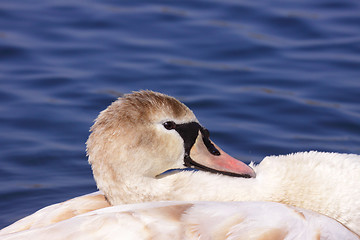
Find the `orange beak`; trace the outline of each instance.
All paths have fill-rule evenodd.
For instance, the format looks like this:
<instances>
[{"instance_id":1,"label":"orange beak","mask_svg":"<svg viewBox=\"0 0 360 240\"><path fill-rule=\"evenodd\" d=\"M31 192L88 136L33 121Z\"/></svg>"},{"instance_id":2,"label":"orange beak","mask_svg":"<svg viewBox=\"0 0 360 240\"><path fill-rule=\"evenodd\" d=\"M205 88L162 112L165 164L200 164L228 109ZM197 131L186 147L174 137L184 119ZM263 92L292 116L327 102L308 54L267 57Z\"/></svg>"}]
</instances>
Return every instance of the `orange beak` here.
<instances>
[{"instance_id":1,"label":"orange beak","mask_svg":"<svg viewBox=\"0 0 360 240\"><path fill-rule=\"evenodd\" d=\"M219 154L212 154L207 147L204 142L200 131L195 142L190 151L190 159L185 160L185 164L188 166L191 165L200 170L208 171L222 174L232 176L243 177L248 178L252 178L257 177L253 169L244 163L232 157L225 152L212 142L209 142L217 149Z\"/></svg>"}]
</instances>

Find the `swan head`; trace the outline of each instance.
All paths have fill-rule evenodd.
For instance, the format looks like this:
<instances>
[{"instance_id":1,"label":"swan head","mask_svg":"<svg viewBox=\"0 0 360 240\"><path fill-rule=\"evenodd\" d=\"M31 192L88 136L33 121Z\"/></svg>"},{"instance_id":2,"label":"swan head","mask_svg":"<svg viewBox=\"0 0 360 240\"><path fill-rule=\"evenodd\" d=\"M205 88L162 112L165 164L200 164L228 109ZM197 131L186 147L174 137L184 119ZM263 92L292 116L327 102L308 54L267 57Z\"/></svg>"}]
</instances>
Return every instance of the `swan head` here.
<instances>
[{"instance_id":1,"label":"swan head","mask_svg":"<svg viewBox=\"0 0 360 240\"><path fill-rule=\"evenodd\" d=\"M249 178L255 177L255 173L250 167L228 155L209 139L209 131L201 125L191 110L173 97L150 91L140 91L128 94L112 103L108 108L101 112L90 129L91 133L87 142L87 153L98 188L103 191L111 204L117 204L116 195L121 194L115 191L121 184L123 192L136 190L125 183L132 182L142 184L151 181L155 181L183 171L203 171L238 177Z\"/></svg>"}]
</instances>

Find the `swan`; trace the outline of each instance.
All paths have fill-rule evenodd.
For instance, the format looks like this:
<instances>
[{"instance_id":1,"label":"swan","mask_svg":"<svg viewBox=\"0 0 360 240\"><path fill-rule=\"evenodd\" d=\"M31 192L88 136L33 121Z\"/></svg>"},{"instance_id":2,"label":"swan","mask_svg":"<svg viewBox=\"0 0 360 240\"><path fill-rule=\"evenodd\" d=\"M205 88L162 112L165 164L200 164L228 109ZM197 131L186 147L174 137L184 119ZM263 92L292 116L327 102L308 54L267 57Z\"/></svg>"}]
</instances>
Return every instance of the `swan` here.
<instances>
[{"instance_id":1,"label":"swan","mask_svg":"<svg viewBox=\"0 0 360 240\"><path fill-rule=\"evenodd\" d=\"M144 202L173 201L212 201L214 208L227 200L229 208L238 209L233 204L247 205L251 202L259 202L266 207L272 208L271 202L310 211L332 221L340 222L350 234L360 235L360 189L357 185L360 181L360 156L353 154L342 154L311 151L279 156L269 156L264 158L259 165L251 164L249 166L233 158L216 145L210 138L210 132L200 124L192 111L173 97L150 91L140 91L128 94L112 103L109 107L100 113L92 127L87 143L87 154L99 192L83 196L58 204L47 207L19 221L0 231L0 236L5 235L18 234L29 229L40 229L71 221L79 220L81 216L93 216L107 209L112 209L125 204L139 204L143 207Z\"/></svg>"}]
</instances>

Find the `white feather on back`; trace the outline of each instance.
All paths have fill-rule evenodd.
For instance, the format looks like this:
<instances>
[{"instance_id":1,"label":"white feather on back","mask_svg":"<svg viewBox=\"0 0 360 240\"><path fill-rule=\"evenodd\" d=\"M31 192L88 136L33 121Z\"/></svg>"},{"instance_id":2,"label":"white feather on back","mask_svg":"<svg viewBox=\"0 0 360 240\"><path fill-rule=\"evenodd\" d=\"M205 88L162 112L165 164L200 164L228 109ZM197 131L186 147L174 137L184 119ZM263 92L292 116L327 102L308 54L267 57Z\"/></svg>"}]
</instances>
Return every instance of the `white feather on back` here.
<instances>
[{"instance_id":1,"label":"white feather on back","mask_svg":"<svg viewBox=\"0 0 360 240\"><path fill-rule=\"evenodd\" d=\"M155 202L151 203L134 204L110 207L79 215L63 221L45 226L39 226L26 231L2 236L2 240L33 239L43 240L52 239L86 240L105 239L113 240L118 239L124 240L153 239L163 240L202 239L254 240L259 239L329 239L359 239L358 237L335 220L308 210L291 207L282 204L270 202Z\"/></svg>"},{"instance_id":2,"label":"white feather on back","mask_svg":"<svg viewBox=\"0 0 360 240\"><path fill-rule=\"evenodd\" d=\"M56 204L51 205L41 209L34 213L16 222L5 228L0 230L0 236L5 234L39 228L45 227L54 223L60 222L81 214L103 208L109 207L110 205L106 200L104 196L101 192L94 192L96 193L89 194L75 198L71 199L67 201Z\"/></svg>"}]
</instances>

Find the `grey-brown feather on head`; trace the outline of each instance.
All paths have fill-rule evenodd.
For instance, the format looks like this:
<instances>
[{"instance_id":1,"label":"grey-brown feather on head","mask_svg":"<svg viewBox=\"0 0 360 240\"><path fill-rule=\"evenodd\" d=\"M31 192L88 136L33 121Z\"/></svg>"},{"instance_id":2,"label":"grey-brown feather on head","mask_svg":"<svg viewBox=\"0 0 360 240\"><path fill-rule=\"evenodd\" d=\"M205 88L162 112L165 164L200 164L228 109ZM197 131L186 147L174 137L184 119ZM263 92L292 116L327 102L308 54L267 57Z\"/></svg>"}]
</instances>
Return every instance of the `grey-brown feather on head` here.
<instances>
[{"instance_id":1,"label":"grey-brown feather on head","mask_svg":"<svg viewBox=\"0 0 360 240\"><path fill-rule=\"evenodd\" d=\"M125 95L114 102L105 110L101 112L94 125L92 126L91 131L95 130L99 127L105 126L118 128L120 125L125 124L137 125L150 123L161 120L161 118L176 119L195 117L189 108L174 98L163 94L147 90L145 91L140 91Z\"/></svg>"},{"instance_id":2,"label":"grey-brown feather on head","mask_svg":"<svg viewBox=\"0 0 360 240\"><path fill-rule=\"evenodd\" d=\"M178 119L187 116L191 111L187 107L176 99L172 97L159 93L146 90L148 91L144 91L134 92L130 94L125 95L122 99L122 104L128 113L128 115L135 119L141 118L141 120L145 121L149 121L153 120L155 115L161 115L166 114L170 118Z\"/></svg>"},{"instance_id":3,"label":"grey-brown feather on head","mask_svg":"<svg viewBox=\"0 0 360 240\"><path fill-rule=\"evenodd\" d=\"M90 130L92 133L89 138L90 141L95 135L101 134L110 136L119 134L124 135L129 135L135 130L138 132L142 130L144 131L144 137L152 133L147 133L146 125L162 121L176 119L196 119L192 111L183 104L174 98L163 94L147 90L145 91L140 91L125 95L112 103L108 108L101 112Z\"/></svg>"},{"instance_id":4,"label":"grey-brown feather on head","mask_svg":"<svg viewBox=\"0 0 360 240\"><path fill-rule=\"evenodd\" d=\"M121 175L118 171L121 169L133 172L135 168L139 167L134 160L138 160L146 158L152 160L160 158L166 160L179 158L181 152L171 151L167 151L167 149L174 149L174 141L179 141L180 137L174 139L168 139L166 134L160 134L158 125L166 121L184 122L197 121L195 115L183 104L174 98L163 94L150 91L140 91L127 94L112 103L109 107L100 113L91 129L91 133L87 142L87 151L94 175L100 189L107 191L99 185L99 179L103 179L103 182L119 182ZM151 167L149 160L140 162L143 171L150 171ZM113 180L105 180L106 176ZM181 145L181 151L183 151L183 146ZM102 173L106 173L105 177Z\"/></svg>"}]
</instances>

